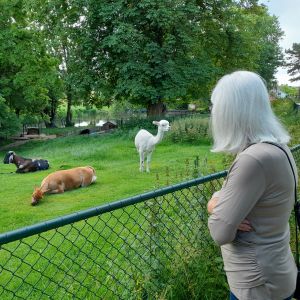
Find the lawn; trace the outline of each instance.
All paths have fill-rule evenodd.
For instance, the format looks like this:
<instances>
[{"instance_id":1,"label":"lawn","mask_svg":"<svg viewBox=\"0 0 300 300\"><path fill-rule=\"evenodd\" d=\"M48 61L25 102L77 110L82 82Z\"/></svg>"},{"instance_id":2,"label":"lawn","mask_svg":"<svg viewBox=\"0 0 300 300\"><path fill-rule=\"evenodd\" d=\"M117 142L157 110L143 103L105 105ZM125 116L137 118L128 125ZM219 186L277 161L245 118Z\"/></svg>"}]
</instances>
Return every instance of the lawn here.
<instances>
[{"instance_id":1,"label":"lawn","mask_svg":"<svg viewBox=\"0 0 300 300\"><path fill-rule=\"evenodd\" d=\"M163 141L157 146L152 158L151 173L140 173L138 169L139 165L139 158L133 143L133 139L126 134L114 133L116 134L60 137L54 140L42 141L32 141L13 150L19 155L32 158L37 157L48 159L51 166L50 170L24 174L10 173L15 171L15 165L7 165L1 164L0 172L1 190L1 199L0 208L1 212L0 229L1 233L67 214L145 192L166 185L181 181L193 176L194 161L197 155L199 159L199 170L203 173L208 173L207 166L218 166L218 170L222 170L222 156L209 153L210 146L206 143L179 144ZM66 193L57 195L46 195L38 206L32 207L30 203L34 186L39 186L43 178L52 171L87 165L91 165L96 169L97 177L96 183L86 188L70 191ZM4 156L6 151L1 151L0 155Z\"/></svg>"},{"instance_id":2,"label":"lawn","mask_svg":"<svg viewBox=\"0 0 300 300\"><path fill-rule=\"evenodd\" d=\"M101 294L101 299L121 299L116 295L121 295L125 299L141 299L145 291L149 291L150 295L164 295L159 299L208 299L225 298L227 288L218 251L210 242L207 230L206 202L215 187L219 187L216 182L205 187L195 187L160 198L128 207L52 230L2 246L0 257L2 272L0 280L0 291L1 299L12 299L12 296L19 296L25 299L53 298L54 294L57 299L73 299L75 294L79 299L97 299ZM210 145L198 139L191 143L184 142L174 143L165 139L157 147L153 155L151 173L140 173L138 169L139 159L133 144L133 132L113 133L115 134L87 136L69 136L43 142L30 142L14 150L20 155L27 157L40 157L48 159L51 164L51 170L27 174L15 174L15 165L1 165L0 176L2 190L0 230L2 232L57 217L80 210L138 194L187 179L197 175L210 173L226 168L230 160L224 156L210 153ZM32 207L30 203L33 187L40 184L41 180L51 171L89 164L96 169L98 179L96 183L87 188L75 190L59 195L46 196L38 206ZM199 156L198 168L195 175L194 160ZM193 243L196 232L198 237ZM3 157L5 152L0 152Z\"/></svg>"}]
</instances>

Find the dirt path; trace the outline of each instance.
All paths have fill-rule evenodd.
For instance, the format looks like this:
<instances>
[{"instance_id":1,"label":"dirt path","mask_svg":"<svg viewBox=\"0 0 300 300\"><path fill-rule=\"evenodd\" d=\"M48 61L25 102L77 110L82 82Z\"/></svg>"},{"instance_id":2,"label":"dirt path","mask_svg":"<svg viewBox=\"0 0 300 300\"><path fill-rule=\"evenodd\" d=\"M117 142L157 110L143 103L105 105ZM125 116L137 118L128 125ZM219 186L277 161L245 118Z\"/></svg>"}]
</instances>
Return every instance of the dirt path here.
<instances>
[{"instance_id":1,"label":"dirt path","mask_svg":"<svg viewBox=\"0 0 300 300\"><path fill-rule=\"evenodd\" d=\"M20 141L16 141L7 145L0 147L0 151L14 149L12 148L17 148L17 147L26 143L31 140L18 140Z\"/></svg>"},{"instance_id":2,"label":"dirt path","mask_svg":"<svg viewBox=\"0 0 300 300\"><path fill-rule=\"evenodd\" d=\"M15 142L5 145L1 147L0 146L0 151L10 150L18 147L28 142L28 141L35 140L44 140L56 138L56 135L52 135L44 136L46 135L35 136L31 135L30 137L28 134L27 138L28 137L27 139L16 140Z\"/></svg>"}]
</instances>

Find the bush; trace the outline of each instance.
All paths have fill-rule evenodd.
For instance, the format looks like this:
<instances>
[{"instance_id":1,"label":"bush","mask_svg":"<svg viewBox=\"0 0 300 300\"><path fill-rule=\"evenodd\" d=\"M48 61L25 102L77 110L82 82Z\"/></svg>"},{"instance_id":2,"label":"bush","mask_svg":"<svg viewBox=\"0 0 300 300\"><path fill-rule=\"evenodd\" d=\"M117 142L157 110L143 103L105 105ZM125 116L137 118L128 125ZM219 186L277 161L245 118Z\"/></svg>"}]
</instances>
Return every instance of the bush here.
<instances>
[{"instance_id":1,"label":"bush","mask_svg":"<svg viewBox=\"0 0 300 300\"><path fill-rule=\"evenodd\" d=\"M188 117L190 118L185 118L177 120L171 123L171 129L166 136L166 140L177 143L184 142L196 143L200 141L210 143L211 139L209 132L209 122L208 118L194 118Z\"/></svg>"},{"instance_id":2,"label":"bush","mask_svg":"<svg viewBox=\"0 0 300 300\"><path fill-rule=\"evenodd\" d=\"M293 101L291 100L279 100L279 99L271 102L272 108L275 114L280 118L287 118L292 115L293 115Z\"/></svg>"},{"instance_id":3,"label":"bush","mask_svg":"<svg viewBox=\"0 0 300 300\"><path fill-rule=\"evenodd\" d=\"M289 146L292 146L298 144L300 139L300 133L299 129L300 123L300 113L296 111L293 109L294 101L289 99L287 100L278 100L272 101L272 106L273 110L277 116L284 125L291 137L291 140Z\"/></svg>"}]
</instances>

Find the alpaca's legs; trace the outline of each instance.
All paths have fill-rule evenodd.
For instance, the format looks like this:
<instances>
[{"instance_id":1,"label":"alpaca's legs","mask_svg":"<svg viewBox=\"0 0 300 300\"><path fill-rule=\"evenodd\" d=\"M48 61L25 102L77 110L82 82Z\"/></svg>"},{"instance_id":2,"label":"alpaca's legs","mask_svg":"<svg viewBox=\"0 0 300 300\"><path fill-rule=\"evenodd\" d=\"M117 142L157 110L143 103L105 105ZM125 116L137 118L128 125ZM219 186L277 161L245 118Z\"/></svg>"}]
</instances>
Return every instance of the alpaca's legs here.
<instances>
[{"instance_id":1,"label":"alpaca's legs","mask_svg":"<svg viewBox=\"0 0 300 300\"><path fill-rule=\"evenodd\" d=\"M150 164L151 160L152 152L149 152L147 155L147 164L146 171L149 172L150 172Z\"/></svg>"},{"instance_id":2,"label":"alpaca's legs","mask_svg":"<svg viewBox=\"0 0 300 300\"><path fill-rule=\"evenodd\" d=\"M140 158L140 171L143 172L144 170L144 152L142 151L139 152Z\"/></svg>"}]
</instances>

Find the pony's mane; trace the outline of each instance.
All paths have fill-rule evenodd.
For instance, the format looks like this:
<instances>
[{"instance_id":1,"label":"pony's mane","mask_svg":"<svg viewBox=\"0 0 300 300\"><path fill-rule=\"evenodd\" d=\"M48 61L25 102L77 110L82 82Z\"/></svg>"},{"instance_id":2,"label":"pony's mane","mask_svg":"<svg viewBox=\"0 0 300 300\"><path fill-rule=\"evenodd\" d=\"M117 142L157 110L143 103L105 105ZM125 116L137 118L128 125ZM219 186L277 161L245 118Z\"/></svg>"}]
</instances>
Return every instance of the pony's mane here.
<instances>
[{"instance_id":1,"label":"pony's mane","mask_svg":"<svg viewBox=\"0 0 300 300\"><path fill-rule=\"evenodd\" d=\"M32 196L33 196L34 199L38 201L42 199L43 197L43 193L41 189L42 188L35 188L35 189Z\"/></svg>"}]
</instances>

